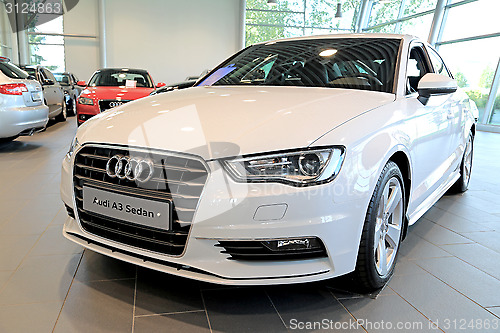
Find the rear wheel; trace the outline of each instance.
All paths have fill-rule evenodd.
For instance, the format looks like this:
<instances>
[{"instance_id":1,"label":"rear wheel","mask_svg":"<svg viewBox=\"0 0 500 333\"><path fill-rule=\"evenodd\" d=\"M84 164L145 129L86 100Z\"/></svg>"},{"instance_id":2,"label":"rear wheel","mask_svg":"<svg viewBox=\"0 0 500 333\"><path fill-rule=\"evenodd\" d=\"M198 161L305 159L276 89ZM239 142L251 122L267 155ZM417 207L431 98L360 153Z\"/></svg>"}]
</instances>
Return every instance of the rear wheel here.
<instances>
[{"instance_id":1,"label":"rear wheel","mask_svg":"<svg viewBox=\"0 0 500 333\"><path fill-rule=\"evenodd\" d=\"M66 102L63 100L61 113L57 116L56 117L56 121L58 121L62 122L66 121L67 117L67 113Z\"/></svg>"},{"instance_id":2,"label":"rear wheel","mask_svg":"<svg viewBox=\"0 0 500 333\"><path fill-rule=\"evenodd\" d=\"M364 289L370 291L380 288L389 280L393 273L401 240L402 232L404 227L405 205L405 190L402 175L397 165L393 162L389 161L384 168L378 180L367 211L359 249L357 262L356 266L355 277Z\"/></svg>"},{"instance_id":3,"label":"rear wheel","mask_svg":"<svg viewBox=\"0 0 500 333\"><path fill-rule=\"evenodd\" d=\"M460 167L460 178L456 182L450 189L450 192L455 193L462 193L467 191L469 185L472 167L473 151L473 137L472 133L469 133L468 139L465 147L463 156L462 161Z\"/></svg>"}]
</instances>

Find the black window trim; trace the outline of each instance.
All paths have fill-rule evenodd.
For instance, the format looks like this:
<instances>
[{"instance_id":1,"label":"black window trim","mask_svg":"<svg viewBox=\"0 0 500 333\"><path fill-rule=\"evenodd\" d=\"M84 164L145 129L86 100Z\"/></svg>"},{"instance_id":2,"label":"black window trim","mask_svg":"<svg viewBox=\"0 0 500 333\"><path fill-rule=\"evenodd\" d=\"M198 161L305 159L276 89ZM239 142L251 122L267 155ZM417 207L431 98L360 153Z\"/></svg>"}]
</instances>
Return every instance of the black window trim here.
<instances>
[{"instance_id":1,"label":"black window trim","mask_svg":"<svg viewBox=\"0 0 500 333\"><path fill-rule=\"evenodd\" d=\"M405 86L404 84L405 94L403 94L407 97L413 97L418 95L418 92L408 92L407 90L408 74L408 66L412 49L416 47L420 48L422 51L424 58L424 64L425 64L427 68L426 69L427 73L434 73L434 69L428 53L426 49L426 45L421 41L417 40L412 40L409 44L406 64L405 79Z\"/></svg>"}]
</instances>

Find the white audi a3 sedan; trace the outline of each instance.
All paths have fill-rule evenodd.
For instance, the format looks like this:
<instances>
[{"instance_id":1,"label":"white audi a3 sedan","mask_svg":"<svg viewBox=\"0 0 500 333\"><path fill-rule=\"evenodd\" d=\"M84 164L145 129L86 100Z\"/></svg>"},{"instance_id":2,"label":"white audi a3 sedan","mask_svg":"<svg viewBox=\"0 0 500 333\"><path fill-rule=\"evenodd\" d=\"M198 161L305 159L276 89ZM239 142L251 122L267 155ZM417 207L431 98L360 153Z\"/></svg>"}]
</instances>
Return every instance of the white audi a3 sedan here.
<instances>
[{"instance_id":1,"label":"white audi a3 sedan","mask_svg":"<svg viewBox=\"0 0 500 333\"><path fill-rule=\"evenodd\" d=\"M148 97L100 114L81 126L63 162L61 192L69 215L62 231L67 238L96 252L145 267L189 278L223 284L246 285L298 283L325 279L351 273L366 290L379 288L389 279L394 269L398 252L409 225L414 224L447 190L466 191L470 177L477 108L462 91L435 50L410 35L350 34L292 38L253 45L237 53L198 81L195 87Z\"/></svg>"},{"instance_id":2,"label":"white audi a3 sedan","mask_svg":"<svg viewBox=\"0 0 500 333\"><path fill-rule=\"evenodd\" d=\"M36 81L30 79L28 74L10 62L9 58L0 57L0 143L11 141L22 135L31 135L35 132L41 131L46 127L48 120L48 108L43 102L43 94L41 85Z\"/></svg>"}]
</instances>

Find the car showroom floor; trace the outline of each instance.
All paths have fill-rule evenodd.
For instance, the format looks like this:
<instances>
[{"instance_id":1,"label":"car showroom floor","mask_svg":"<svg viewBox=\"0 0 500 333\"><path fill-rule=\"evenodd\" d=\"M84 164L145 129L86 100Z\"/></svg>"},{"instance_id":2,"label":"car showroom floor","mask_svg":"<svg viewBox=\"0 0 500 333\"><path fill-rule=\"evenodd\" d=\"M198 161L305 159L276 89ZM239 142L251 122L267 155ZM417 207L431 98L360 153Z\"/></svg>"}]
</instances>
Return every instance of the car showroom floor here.
<instances>
[{"instance_id":1,"label":"car showroom floor","mask_svg":"<svg viewBox=\"0 0 500 333\"><path fill-rule=\"evenodd\" d=\"M130 265L83 249L64 239L60 231L67 215L59 197L60 163L76 130L74 117L65 122L52 125L45 132L0 146L0 332L153 332L242 331L257 332L292 331L302 328L342 328L352 332L425 331L487 331L488 323L491 331L496 331L494 324L500 317L500 180L497 173L500 162L500 134L477 133L473 173L469 191L462 195L444 197L410 229L408 237L403 243L395 275L381 292L369 295L358 295L346 278L317 283L283 286L234 288L212 285L175 277Z\"/></svg>"}]
</instances>

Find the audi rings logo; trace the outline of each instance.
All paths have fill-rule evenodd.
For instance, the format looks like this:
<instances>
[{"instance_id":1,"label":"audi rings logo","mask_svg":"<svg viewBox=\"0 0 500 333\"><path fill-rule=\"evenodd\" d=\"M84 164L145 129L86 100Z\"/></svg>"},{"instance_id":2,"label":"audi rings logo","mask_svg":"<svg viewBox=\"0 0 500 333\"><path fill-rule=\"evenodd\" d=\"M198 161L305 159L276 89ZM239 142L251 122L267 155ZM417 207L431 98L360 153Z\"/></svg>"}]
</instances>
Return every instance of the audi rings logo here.
<instances>
[{"instance_id":1,"label":"audi rings logo","mask_svg":"<svg viewBox=\"0 0 500 333\"><path fill-rule=\"evenodd\" d=\"M111 108L117 107L123 105L123 102L119 101L113 101L115 102L110 102L109 105Z\"/></svg>"},{"instance_id":2,"label":"audi rings logo","mask_svg":"<svg viewBox=\"0 0 500 333\"><path fill-rule=\"evenodd\" d=\"M113 178L126 179L133 181L137 181L142 183L146 182L152 178L154 171L154 166L153 162L149 159L137 157L132 157L120 155L115 155L109 159L106 165L106 171L107 175Z\"/></svg>"}]
</instances>

